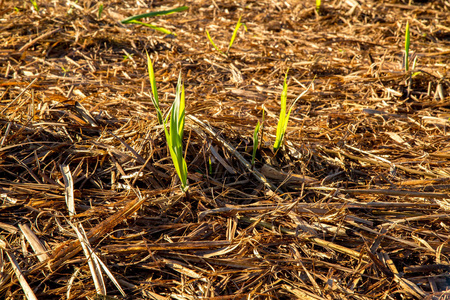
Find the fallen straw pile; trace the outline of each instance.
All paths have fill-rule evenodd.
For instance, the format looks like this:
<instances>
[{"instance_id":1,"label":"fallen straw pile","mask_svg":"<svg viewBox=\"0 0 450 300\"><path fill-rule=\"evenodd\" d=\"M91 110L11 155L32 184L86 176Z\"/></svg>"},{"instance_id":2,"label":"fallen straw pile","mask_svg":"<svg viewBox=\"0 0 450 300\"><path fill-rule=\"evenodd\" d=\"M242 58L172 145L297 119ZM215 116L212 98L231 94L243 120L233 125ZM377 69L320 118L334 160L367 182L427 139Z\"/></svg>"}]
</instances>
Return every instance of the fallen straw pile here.
<instances>
[{"instance_id":1,"label":"fallen straw pile","mask_svg":"<svg viewBox=\"0 0 450 300\"><path fill-rule=\"evenodd\" d=\"M0 1L0 299L103 299L107 297L138 299L444 299L450 286L450 172L449 123L450 7L447 1L324 1L316 7L312 1L268 1L214 2L188 1L175 14L154 16L151 25L177 34L169 36L141 25L145 21L122 25L121 20L150 11L166 11L181 6L177 1L151 2L123 0L105 3L60 1L24 2L18 8L13 1ZM185 89L186 118L184 124L183 155L187 165L187 184L183 192L167 146L164 123L158 121L148 77L146 50L152 59L162 115L167 116L175 97L175 89L180 71ZM285 75L288 69L286 96L289 104L311 84L310 89L297 101L290 114L280 149L273 151ZM254 167L252 163L253 134L257 121L261 122ZM245 24L247 30L235 30L234 43L224 52L238 20ZM405 27L408 20L411 43L405 43Z\"/></svg>"}]
</instances>

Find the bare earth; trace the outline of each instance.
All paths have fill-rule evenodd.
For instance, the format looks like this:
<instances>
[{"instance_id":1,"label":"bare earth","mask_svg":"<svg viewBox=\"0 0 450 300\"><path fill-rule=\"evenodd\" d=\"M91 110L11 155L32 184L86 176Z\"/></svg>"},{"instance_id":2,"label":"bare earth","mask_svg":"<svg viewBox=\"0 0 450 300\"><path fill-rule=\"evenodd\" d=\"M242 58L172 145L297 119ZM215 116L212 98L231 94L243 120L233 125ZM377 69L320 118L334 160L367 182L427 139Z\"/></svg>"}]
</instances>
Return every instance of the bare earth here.
<instances>
[{"instance_id":1,"label":"bare earth","mask_svg":"<svg viewBox=\"0 0 450 300\"><path fill-rule=\"evenodd\" d=\"M450 299L450 273L450 121L450 1L347 0L325 1L317 14L314 0L260 1L106 1L100 17L98 1L38 1L38 13L29 1L0 1L0 299L198 299ZM167 114L175 96L175 88L180 71L186 87L185 155L188 167L189 193L183 195L166 143L163 126L158 124L147 72L146 50L153 59L162 111ZM288 70L288 99L290 103L312 83L310 90L296 103L289 120L283 148L273 153L283 80ZM142 20L176 33L170 36L138 24L121 24L120 20L143 13L170 9L185 5L189 10ZM213 48L206 36L206 28L224 53L240 16L248 29L241 27L227 57ZM264 119L254 168L250 166L253 146L253 129ZM408 72L404 65L406 21L410 21L411 41Z\"/></svg>"}]
</instances>

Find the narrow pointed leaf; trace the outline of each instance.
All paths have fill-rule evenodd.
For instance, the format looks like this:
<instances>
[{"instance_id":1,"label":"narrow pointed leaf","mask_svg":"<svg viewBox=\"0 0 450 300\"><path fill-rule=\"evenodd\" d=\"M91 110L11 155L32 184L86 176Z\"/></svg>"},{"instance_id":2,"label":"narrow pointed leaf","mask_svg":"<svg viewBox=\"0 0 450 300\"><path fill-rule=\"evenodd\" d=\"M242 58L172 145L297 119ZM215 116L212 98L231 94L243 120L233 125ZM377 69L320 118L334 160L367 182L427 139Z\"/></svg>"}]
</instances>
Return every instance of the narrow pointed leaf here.
<instances>
[{"instance_id":1,"label":"narrow pointed leaf","mask_svg":"<svg viewBox=\"0 0 450 300\"><path fill-rule=\"evenodd\" d=\"M247 28L245 24L240 22L242 17L243 16L241 16L238 21L235 28L227 50L227 54L228 54L232 46L237 35L237 33L242 24L243 25L245 29L246 32L247 30Z\"/></svg>"},{"instance_id":2,"label":"narrow pointed leaf","mask_svg":"<svg viewBox=\"0 0 450 300\"><path fill-rule=\"evenodd\" d=\"M184 6L182 6L180 7L165 11L152 12L138 15L136 15L120 21L123 24L131 23L133 21L138 20L143 18L160 16L161 15L167 15L172 14L177 12L181 12L186 10L190 7Z\"/></svg>"},{"instance_id":3,"label":"narrow pointed leaf","mask_svg":"<svg viewBox=\"0 0 450 300\"><path fill-rule=\"evenodd\" d=\"M226 54L221 51L216 45L212 39L207 29L206 32L206 33L209 40L212 45L216 50L217 51L223 55L226 56Z\"/></svg>"},{"instance_id":4,"label":"narrow pointed leaf","mask_svg":"<svg viewBox=\"0 0 450 300\"><path fill-rule=\"evenodd\" d=\"M287 76L288 72L286 72L286 73L283 85L283 90L281 96L281 105L280 114L277 126L276 139L274 145L274 150L277 151L281 146L282 141L285 133L286 123L286 113L287 91Z\"/></svg>"},{"instance_id":5,"label":"narrow pointed leaf","mask_svg":"<svg viewBox=\"0 0 450 300\"><path fill-rule=\"evenodd\" d=\"M149 81L150 81L152 92L153 97L151 99L155 108L157 112L158 123L161 125L163 124L163 119L162 114L160 109L159 100L156 84L156 80L153 67L152 62L148 54L148 52L146 52L147 56L148 66Z\"/></svg>"},{"instance_id":6,"label":"narrow pointed leaf","mask_svg":"<svg viewBox=\"0 0 450 300\"><path fill-rule=\"evenodd\" d=\"M164 124L164 128L170 154L177 174L181 182L181 187L184 192L186 192L188 188L187 181L187 165L183 155L183 148L182 143L184 131L185 115L185 103L184 86L181 79L181 71L177 83L175 100L171 108L170 117L170 128L167 130L167 118Z\"/></svg>"},{"instance_id":7,"label":"narrow pointed leaf","mask_svg":"<svg viewBox=\"0 0 450 300\"><path fill-rule=\"evenodd\" d=\"M410 31L409 22L408 20L406 24L405 37L405 71L409 71L409 57L410 39Z\"/></svg>"},{"instance_id":8,"label":"narrow pointed leaf","mask_svg":"<svg viewBox=\"0 0 450 300\"><path fill-rule=\"evenodd\" d=\"M132 24L136 24L145 26L150 28L161 32L170 35L175 35L176 37L176 34L162 27L159 27L151 24L138 21L134 20L131 21L127 23Z\"/></svg>"},{"instance_id":9,"label":"narrow pointed leaf","mask_svg":"<svg viewBox=\"0 0 450 300\"><path fill-rule=\"evenodd\" d=\"M253 146L252 159L251 164L254 165L255 161L256 152L258 147L259 142L258 138L258 134L260 129L260 124L259 120L255 128L253 136Z\"/></svg>"}]
</instances>

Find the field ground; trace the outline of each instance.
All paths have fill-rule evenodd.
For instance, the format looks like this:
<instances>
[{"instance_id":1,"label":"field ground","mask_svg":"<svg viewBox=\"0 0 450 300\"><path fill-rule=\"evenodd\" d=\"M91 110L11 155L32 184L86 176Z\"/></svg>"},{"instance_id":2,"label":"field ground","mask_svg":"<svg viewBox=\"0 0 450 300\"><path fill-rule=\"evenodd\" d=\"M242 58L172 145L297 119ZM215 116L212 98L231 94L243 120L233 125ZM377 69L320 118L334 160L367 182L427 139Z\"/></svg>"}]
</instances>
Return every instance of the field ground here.
<instances>
[{"instance_id":1,"label":"field ground","mask_svg":"<svg viewBox=\"0 0 450 300\"><path fill-rule=\"evenodd\" d=\"M2 0L0 6L0 299L107 299L97 293L116 298L140 299L449 299L450 279L450 137L449 133L450 101L450 1L345 0L325 1L317 14L314 0L258 1L105 1L99 17L100 1L38 1L38 12L29 1ZM146 50L153 60L162 111L167 114L175 97L175 88L180 71L185 85L186 99L185 150L190 188L183 195L166 143L163 126L158 124L147 71ZM284 76L288 70L288 101L292 101L312 83L311 88L298 100L292 112L282 149L273 153ZM168 35L137 24L120 24L122 19L151 11L167 10L184 5L190 8L185 11L144 20L177 34ZM240 16L248 31L241 27L227 56L217 52L207 39L206 30L224 53ZM264 118L255 166L251 167L253 129ZM411 34L410 71L404 69L405 28L408 20ZM67 204L73 198L75 206L69 210Z\"/></svg>"}]
</instances>

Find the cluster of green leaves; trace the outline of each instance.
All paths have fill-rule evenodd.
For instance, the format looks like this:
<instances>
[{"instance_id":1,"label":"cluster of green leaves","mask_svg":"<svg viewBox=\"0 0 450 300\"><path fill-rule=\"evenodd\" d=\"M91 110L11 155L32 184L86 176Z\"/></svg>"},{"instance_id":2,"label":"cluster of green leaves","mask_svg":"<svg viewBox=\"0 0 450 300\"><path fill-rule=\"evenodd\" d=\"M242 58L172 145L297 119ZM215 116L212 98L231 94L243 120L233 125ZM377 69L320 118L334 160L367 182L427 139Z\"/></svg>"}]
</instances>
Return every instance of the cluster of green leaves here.
<instances>
[{"instance_id":1,"label":"cluster of green leaves","mask_svg":"<svg viewBox=\"0 0 450 300\"><path fill-rule=\"evenodd\" d=\"M156 84L156 80L155 76L152 62L148 54L149 53L145 53L147 54L148 70L149 78L151 86L152 91L152 95L153 97L151 99L155 108L157 112L158 123L163 126L163 119L162 114L160 109L159 100Z\"/></svg>"},{"instance_id":2,"label":"cluster of green leaves","mask_svg":"<svg viewBox=\"0 0 450 300\"><path fill-rule=\"evenodd\" d=\"M169 34L176 35L176 34L162 27L160 27L147 23L146 23L139 21L140 19L154 17L164 15L169 15L177 12L181 12L186 10L189 8L186 6L182 6L180 7L165 11L152 12L133 16L128 18L121 21L122 24L136 24L145 26L161 32L167 34Z\"/></svg>"},{"instance_id":3,"label":"cluster of green leaves","mask_svg":"<svg viewBox=\"0 0 450 300\"><path fill-rule=\"evenodd\" d=\"M185 117L185 93L180 74L177 83L175 100L171 108L170 119L170 125L167 127L169 115L164 119L160 107L155 75L151 59L147 52L148 71L152 92L151 99L156 110L159 124L164 127L167 144L178 176L180 178L182 191L186 192L188 188L187 177L187 165L183 153L182 138L183 140ZM296 103L309 89L311 85L294 100L287 110L287 80L288 70L285 75L281 97L281 108L277 128L275 141L273 147L275 153L281 146L286 132L287 126L292 109ZM136 16L120 21L124 23L144 24L136 20L146 17L151 17L169 14L187 9L187 7L182 7L168 11L164 11L149 13ZM212 39L208 31L206 29L207 37L215 49L224 56L228 56L230 50L236 37L239 28L243 25L247 32L247 26L242 22L240 17L235 28L227 50L225 53L218 48ZM253 141L252 166L255 162L255 158L259 142L258 136L264 121L264 110L262 123L258 121L253 134ZM316 1L316 8L320 10L320 1ZM155 28L152 24L151 28L161 31L160 28ZM163 33L171 33L164 30Z\"/></svg>"},{"instance_id":4,"label":"cluster of green leaves","mask_svg":"<svg viewBox=\"0 0 450 300\"><path fill-rule=\"evenodd\" d=\"M186 192L188 188L187 179L187 165L183 153L183 147L182 142L184 133L185 115L185 96L184 85L181 79L181 72L180 72L176 89L176 97L171 109L170 124L170 129L168 130L166 125L168 120L166 119L164 126L166 138L172 160L174 164L177 173L180 179L182 191Z\"/></svg>"},{"instance_id":5,"label":"cluster of green leaves","mask_svg":"<svg viewBox=\"0 0 450 300\"><path fill-rule=\"evenodd\" d=\"M171 108L170 119L170 127L167 129L169 115L164 119L160 108L155 75L152 62L147 52L148 66L148 71L152 92L152 102L157 112L158 122L163 125L165 133L166 140L173 163L177 174L181 182L181 188L183 192L187 192L188 188L187 177L187 165L183 153L183 147L182 142L184 133L185 115L185 96L184 85L181 78L181 72L180 72L176 88L176 96Z\"/></svg>"},{"instance_id":6,"label":"cluster of green leaves","mask_svg":"<svg viewBox=\"0 0 450 300\"><path fill-rule=\"evenodd\" d=\"M218 52L227 57L237 35L237 33L240 27L243 26L244 26L246 32L247 31L247 27L245 23L241 23L241 20L242 16L241 16L238 21L233 32L227 51L225 53L218 48L212 39L207 29L206 32L206 33L209 40L212 45Z\"/></svg>"}]
</instances>

